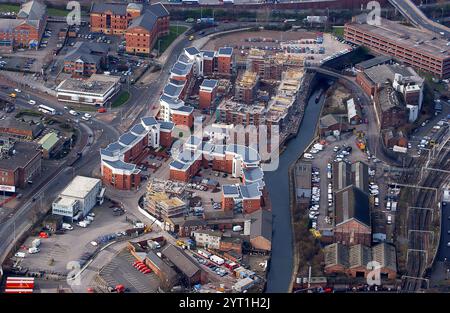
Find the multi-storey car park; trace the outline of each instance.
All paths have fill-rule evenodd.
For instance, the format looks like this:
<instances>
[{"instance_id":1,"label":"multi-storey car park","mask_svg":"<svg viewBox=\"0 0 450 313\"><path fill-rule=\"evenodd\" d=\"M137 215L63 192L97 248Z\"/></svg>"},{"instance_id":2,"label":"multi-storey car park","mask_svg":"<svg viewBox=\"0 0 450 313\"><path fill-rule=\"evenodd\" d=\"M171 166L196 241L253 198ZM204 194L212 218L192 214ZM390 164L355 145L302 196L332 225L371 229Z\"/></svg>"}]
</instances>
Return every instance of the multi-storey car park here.
<instances>
[{"instance_id":1,"label":"multi-storey car park","mask_svg":"<svg viewBox=\"0 0 450 313\"><path fill-rule=\"evenodd\" d=\"M377 52L395 57L403 62L412 66L419 70L431 73L440 78L446 78L450 77L450 57L449 50L450 48L445 40L441 39L436 35L420 29L410 27L382 18L380 25L373 25L367 24L367 15L361 15L354 18L352 22L345 25L344 34L344 38L351 42L365 46Z\"/></svg>"}]
</instances>

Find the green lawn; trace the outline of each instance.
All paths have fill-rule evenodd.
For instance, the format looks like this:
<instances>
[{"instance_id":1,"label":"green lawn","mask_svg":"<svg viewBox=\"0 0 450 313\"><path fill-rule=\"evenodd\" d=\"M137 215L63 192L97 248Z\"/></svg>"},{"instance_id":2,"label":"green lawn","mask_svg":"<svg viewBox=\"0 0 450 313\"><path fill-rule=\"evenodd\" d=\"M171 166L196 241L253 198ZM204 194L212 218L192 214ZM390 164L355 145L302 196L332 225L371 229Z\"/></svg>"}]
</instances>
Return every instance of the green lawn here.
<instances>
[{"instance_id":1,"label":"green lawn","mask_svg":"<svg viewBox=\"0 0 450 313\"><path fill-rule=\"evenodd\" d=\"M160 39L160 54L162 54L178 36L187 30L187 26L170 26L170 34ZM158 49L158 44L157 42L155 48ZM178 27L178 32L177 30Z\"/></svg>"},{"instance_id":2,"label":"green lawn","mask_svg":"<svg viewBox=\"0 0 450 313\"><path fill-rule=\"evenodd\" d=\"M342 37L344 36L344 26L333 26L333 32L332 32L335 36Z\"/></svg>"},{"instance_id":3,"label":"green lawn","mask_svg":"<svg viewBox=\"0 0 450 313\"><path fill-rule=\"evenodd\" d=\"M124 104L128 101L130 97L130 93L127 91L123 91L113 102L111 106L114 107L112 108L118 107Z\"/></svg>"},{"instance_id":4,"label":"green lawn","mask_svg":"<svg viewBox=\"0 0 450 313\"><path fill-rule=\"evenodd\" d=\"M0 4L0 12L13 12L18 13L20 8L20 5L18 4Z\"/></svg>"}]
</instances>

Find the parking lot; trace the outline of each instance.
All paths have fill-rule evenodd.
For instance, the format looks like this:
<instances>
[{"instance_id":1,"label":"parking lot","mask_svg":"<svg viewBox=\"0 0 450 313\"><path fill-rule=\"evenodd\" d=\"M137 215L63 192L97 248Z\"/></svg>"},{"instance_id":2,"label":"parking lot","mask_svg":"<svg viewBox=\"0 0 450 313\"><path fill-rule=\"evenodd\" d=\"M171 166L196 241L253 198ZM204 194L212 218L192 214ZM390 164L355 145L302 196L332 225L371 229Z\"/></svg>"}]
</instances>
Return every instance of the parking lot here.
<instances>
[{"instance_id":1,"label":"parking lot","mask_svg":"<svg viewBox=\"0 0 450 313\"><path fill-rule=\"evenodd\" d=\"M125 248L117 254L111 261L100 270L99 275L109 286L114 287L120 284L124 285L128 290L128 292L137 293L152 293L157 292L158 288L160 285L160 280L154 272L144 274L132 266L135 259Z\"/></svg>"},{"instance_id":2,"label":"parking lot","mask_svg":"<svg viewBox=\"0 0 450 313\"><path fill-rule=\"evenodd\" d=\"M324 39L322 43L316 41L317 37L316 32L296 31L289 31L285 32L266 30L262 30L257 32L245 32L226 35L210 41L206 44L205 49L216 49L226 46L231 46L241 52L235 56L238 61L246 59L249 49L254 49L263 50L271 53L275 53L285 51L312 59L314 62L318 62L326 57L343 50L350 48L350 46L339 41L329 34L324 34Z\"/></svg>"},{"instance_id":3,"label":"parking lot","mask_svg":"<svg viewBox=\"0 0 450 313\"><path fill-rule=\"evenodd\" d=\"M114 234L118 232L122 232L133 227L130 222L126 221L126 217L132 220L138 220L135 216L127 212L125 215L118 216L114 216L113 209L109 207L111 204L105 202L102 206L96 207L91 211L96 215L91 224L84 228L73 223L73 230L69 230L62 234L54 234L47 238L41 238L40 252L35 254L29 254L27 250L31 245L32 241L38 236L32 236L27 239L19 250L26 253L26 258L14 258L23 267L34 269L43 270L48 272L67 273L66 267L69 262L74 261L80 261L81 266L91 257L98 247L98 244L94 245L90 242L97 241L99 237L109 234Z\"/></svg>"}]
</instances>

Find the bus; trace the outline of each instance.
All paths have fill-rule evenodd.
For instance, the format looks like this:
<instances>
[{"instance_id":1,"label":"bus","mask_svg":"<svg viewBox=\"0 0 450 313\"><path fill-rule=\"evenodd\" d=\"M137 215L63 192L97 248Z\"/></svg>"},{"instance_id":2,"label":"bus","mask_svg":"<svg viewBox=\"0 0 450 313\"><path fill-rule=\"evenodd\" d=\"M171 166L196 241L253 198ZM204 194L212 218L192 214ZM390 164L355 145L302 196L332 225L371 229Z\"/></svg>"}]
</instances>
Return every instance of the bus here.
<instances>
[{"instance_id":1,"label":"bus","mask_svg":"<svg viewBox=\"0 0 450 313\"><path fill-rule=\"evenodd\" d=\"M53 108L43 105L39 105L38 108L39 111L45 113L49 114L54 115L56 114L56 110Z\"/></svg>"}]
</instances>

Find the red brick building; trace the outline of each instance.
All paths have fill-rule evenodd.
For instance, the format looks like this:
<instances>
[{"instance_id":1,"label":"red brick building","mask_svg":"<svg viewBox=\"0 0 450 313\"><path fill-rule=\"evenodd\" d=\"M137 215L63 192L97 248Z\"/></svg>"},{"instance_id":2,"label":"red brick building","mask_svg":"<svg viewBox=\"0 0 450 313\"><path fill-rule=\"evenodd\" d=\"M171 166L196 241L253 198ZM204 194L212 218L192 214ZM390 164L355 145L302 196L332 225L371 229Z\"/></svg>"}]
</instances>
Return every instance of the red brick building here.
<instances>
[{"instance_id":1,"label":"red brick building","mask_svg":"<svg viewBox=\"0 0 450 313\"><path fill-rule=\"evenodd\" d=\"M169 24L170 20L169 13L162 3L159 2L148 6L135 3L123 4L101 3L94 3L92 7L90 15L91 27L91 32L99 32L114 35L125 35L127 53L149 55L157 39L169 34Z\"/></svg>"},{"instance_id":2,"label":"red brick building","mask_svg":"<svg viewBox=\"0 0 450 313\"><path fill-rule=\"evenodd\" d=\"M140 170L136 166L148 153L149 148L155 149L161 146L168 147L171 145L172 141L171 133L174 127L173 123L167 122L161 122L152 117L144 117L139 124L134 125L129 131L121 136L117 142L112 143L100 151L101 157L101 170L103 183L122 190L129 190L138 188L141 181Z\"/></svg>"},{"instance_id":3,"label":"red brick building","mask_svg":"<svg viewBox=\"0 0 450 313\"><path fill-rule=\"evenodd\" d=\"M126 41L126 53L141 54L149 55L153 47L158 39L169 34L169 13L161 3L157 3L152 5L140 16L132 20L132 21L126 31L125 37Z\"/></svg>"},{"instance_id":4,"label":"red brick building","mask_svg":"<svg viewBox=\"0 0 450 313\"><path fill-rule=\"evenodd\" d=\"M335 222L334 233L335 241L347 245L362 244L370 246L372 240L371 235L371 223L369 202L368 195L363 191L353 185L351 185L339 190L335 194Z\"/></svg>"},{"instance_id":5,"label":"red brick building","mask_svg":"<svg viewBox=\"0 0 450 313\"><path fill-rule=\"evenodd\" d=\"M138 17L142 14L143 6L140 4L131 3L127 5L122 4L102 3L94 2L91 9L90 18L91 32L103 33L113 35L124 35L129 25L133 19Z\"/></svg>"},{"instance_id":6,"label":"red brick building","mask_svg":"<svg viewBox=\"0 0 450 313\"><path fill-rule=\"evenodd\" d=\"M217 92L217 88L218 84L217 80L207 79L205 79L200 86L199 95L199 107L202 109L210 109L215 100Z\"/></svg>"},{"instance_id":7,"label":"red brick building","mask_svg":"<svg viewBox=\"0 0 450 313\"><path fill-rule=\"evenodd\" d=\"M0 50L9 53L18 48L38 48L39 42L41 41L47 22L47 18L46 5L36 0L22 4L20 9L15 19L0 18Z\"/></svg>"},{"instance_id":8,"label":"red brick building","mask_svg":"<svg viewBox=\"0 0 450 313\"><path fill-rule=\"evenodd\" d=\"M223 76L228 77L232 76L234 69L234 61L233 48L231 47L225 47L223 48L219 48L219 49L216 56L217 64L217 74Z\"/></svg>"},{"instance_id":9,"label":"red brick building","mask_svg":"<svg viewBox=\"0 0 450 313\"><path fill-rule=\"evenodd\" d=\"M8 190L12 187L25 188L33 179L41 174L41 152L38 144L31 142L16 142L11 144L10 149L4 151L3 158L0 155L0 184L1 190L5 185ZM6 150L6 147L2 148Z\"/></svg>"},{"instance_id":10,"label":"red brick building","mask_svg":"<svg viewBox=\"0 0 450 313\"><path fill-rule=\"evenodd\" d=\"M64 61L64 67L63 69L65 73L70 73L74 77L89 77L94 74L98 73L106 64L107 60L107 56L109 49L108 45L103 43L77 42L71 51L65 56Z\"/></svg>"},{"instance_id":11,"label":"red brick building","mask_svg":"<svg viewBox=\"0 0 450 313\"><path fill-rule=\"evenodd\" d=\"M344 274L354 278L367 278L368 274L372 271L373 267L368 265L375 260L380 265L381 279L394 280L397 276L397 271L395 247L389 244L383 243L371 247L360 244L349 246L344 245L340 243L335 243L324 247L324 259L325 263L324 272L329 275L334 274Z\"/></svg>"}]
</instances>

